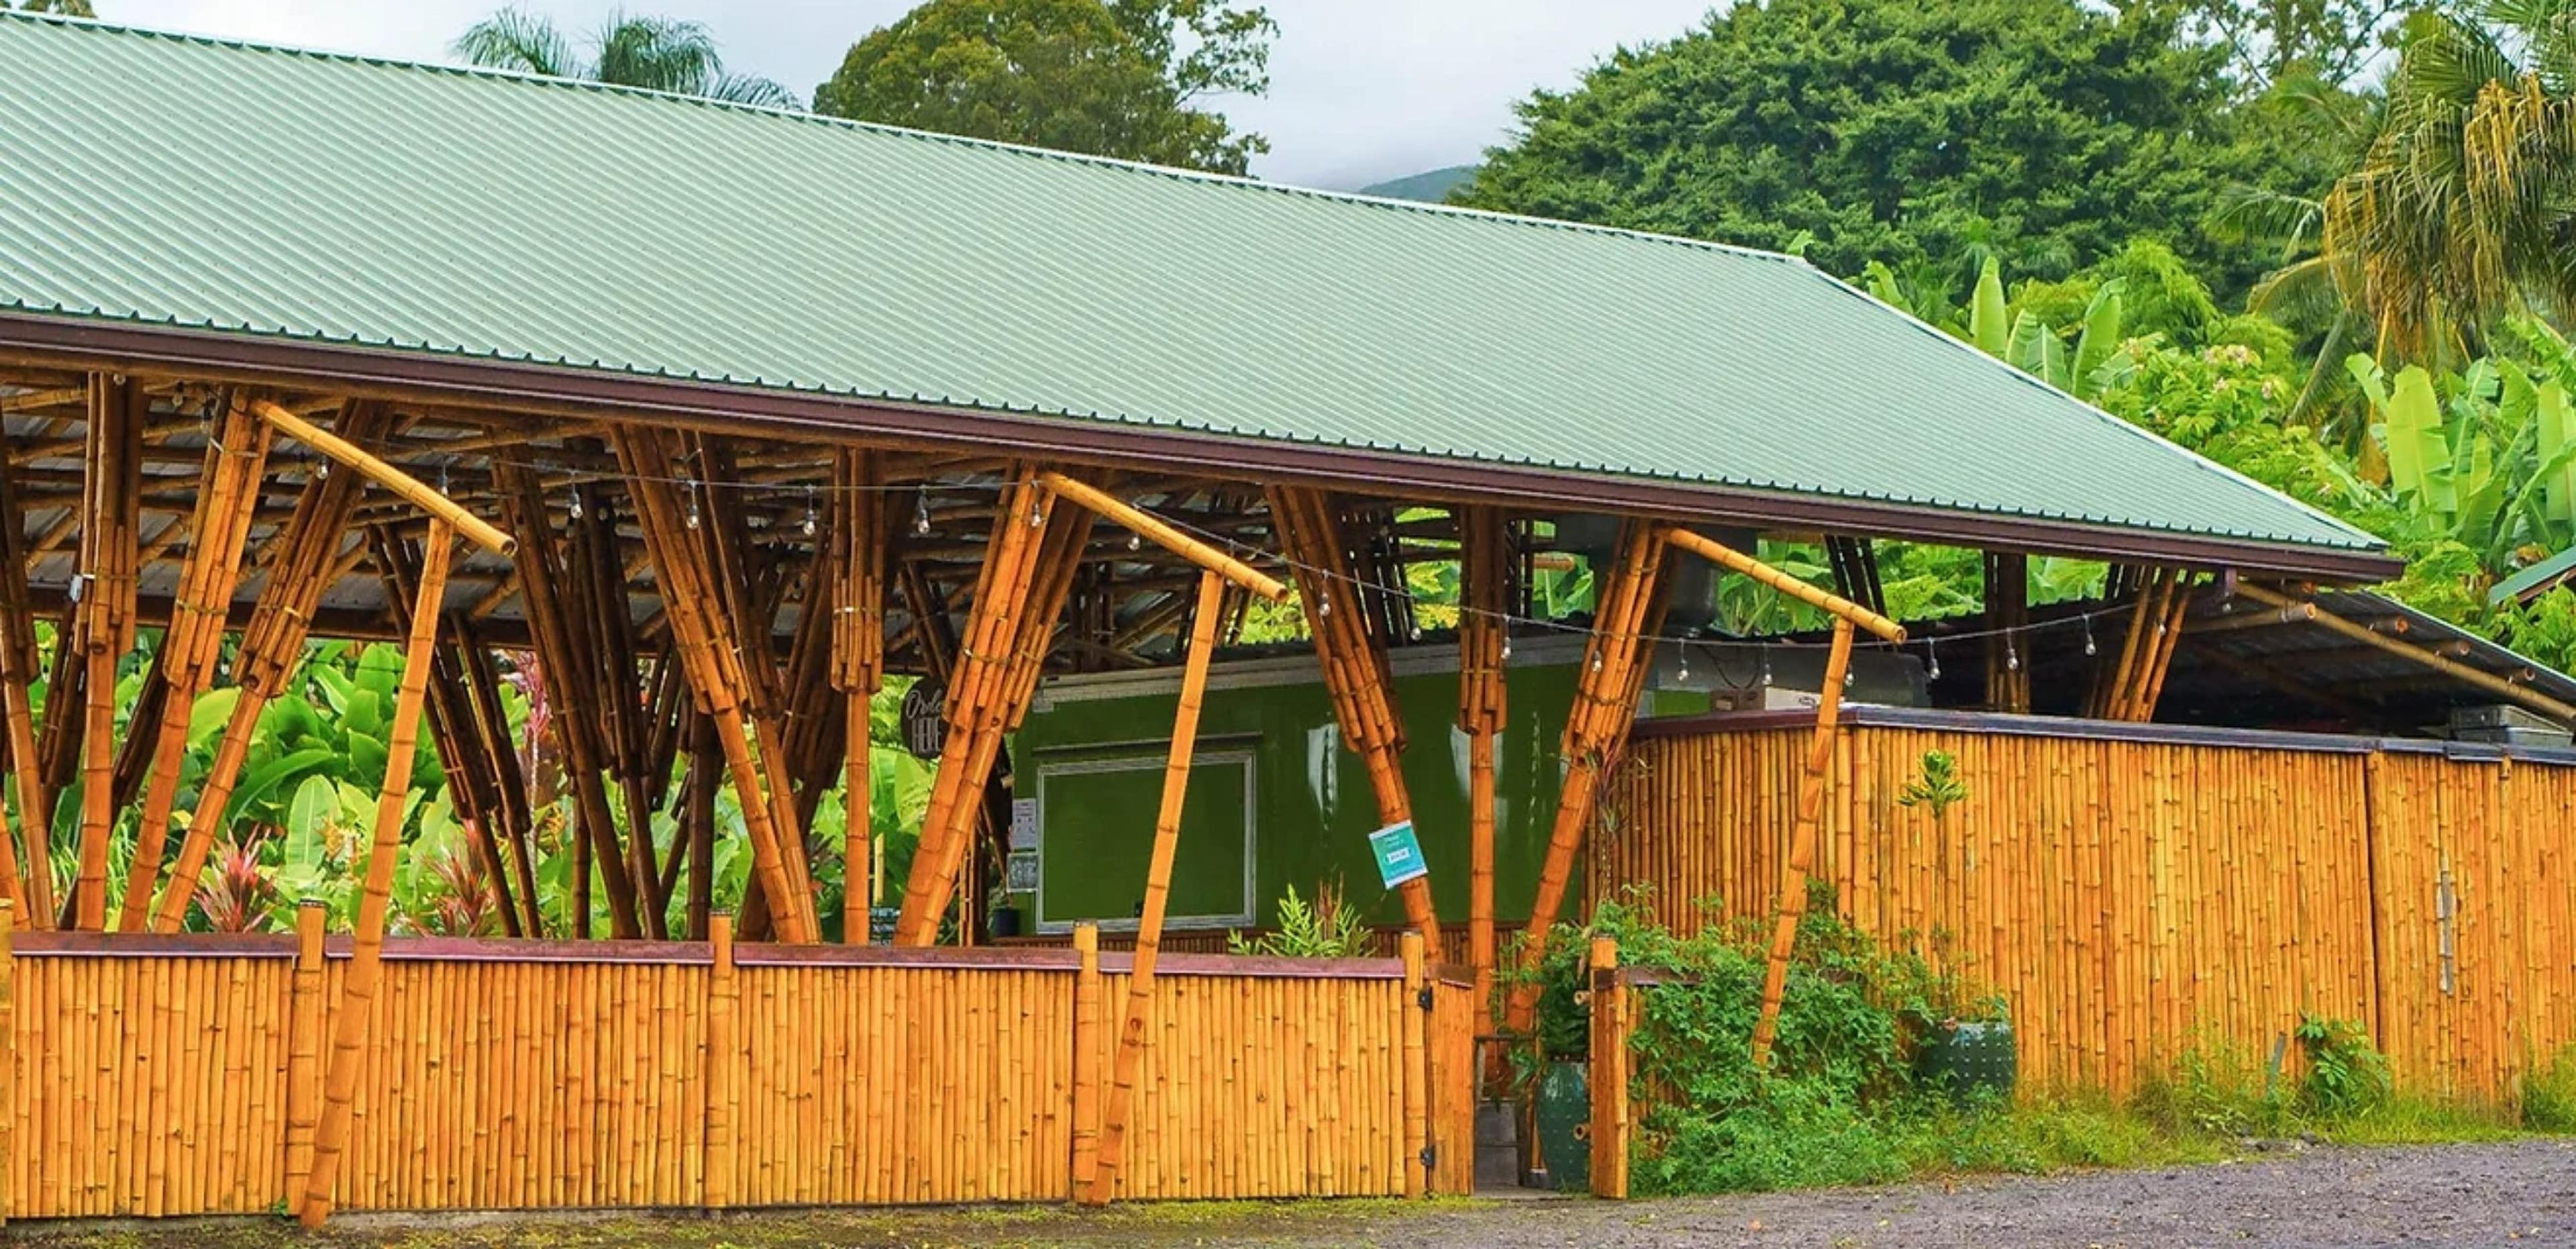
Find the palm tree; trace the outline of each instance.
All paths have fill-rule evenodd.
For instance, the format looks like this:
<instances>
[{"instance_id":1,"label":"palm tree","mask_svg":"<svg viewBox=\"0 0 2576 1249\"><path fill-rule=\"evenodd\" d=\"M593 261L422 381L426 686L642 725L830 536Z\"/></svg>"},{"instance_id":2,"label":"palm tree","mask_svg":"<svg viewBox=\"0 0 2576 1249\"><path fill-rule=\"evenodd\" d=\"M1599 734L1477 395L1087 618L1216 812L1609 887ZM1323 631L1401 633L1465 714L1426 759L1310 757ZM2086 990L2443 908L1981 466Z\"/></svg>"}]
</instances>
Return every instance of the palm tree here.
<instances>
[{"instance_id":1,"label":"palm tree","mask_svg":"<svg viewBox=\"0 0 2576 1249\"><path fill-rule=\"evenodd\" d=\"M711 34L702 23L613 13L590 41L588 59L550 20L506 7L466 31L450 46L453 54L476 66L611 84L774 108L799 109L803 104L796 94L769 78L727 74Z\"/></svg>"},{"instance_id":2,"label":"palm tree","mask_svg":"<svg viewBox=\"0 0 2576 1249\"><path fill-rule=\"evenodd\" d=\"M2419 12L2406 23L2379 130L2357 170L2338 181L2321 206L2319 261L2352 307L2366 315L2382 357L2437 362L2466 358L2499 316L2516 313L2563 316L2576 307L2576 0L2465 0L2456 6Z\"/></svg>"}]
</instances>

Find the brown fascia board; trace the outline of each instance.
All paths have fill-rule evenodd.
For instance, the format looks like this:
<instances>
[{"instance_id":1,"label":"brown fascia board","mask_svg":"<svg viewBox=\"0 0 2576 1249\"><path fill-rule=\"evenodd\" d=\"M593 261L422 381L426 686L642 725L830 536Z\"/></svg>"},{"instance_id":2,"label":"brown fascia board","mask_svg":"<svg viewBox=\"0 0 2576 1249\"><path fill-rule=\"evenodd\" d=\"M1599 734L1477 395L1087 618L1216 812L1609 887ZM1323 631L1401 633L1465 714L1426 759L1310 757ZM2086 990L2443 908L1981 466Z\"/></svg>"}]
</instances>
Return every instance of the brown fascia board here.
<instances>
[{"instance_id":1,"label":"brown fascia board","mask_svg":"<svg viewBox=\"0 0 2576 1249\"><path fill-rule=\"evenodd\" d=\"M2345 584L2376 583L2401 573L2403 562L2383 553L2179 534L1988 513L1517 466L1305 443L1232 437L993 410L915 405L488 359L136 324L0 313L0 357L41 367L157 373L410 402L486 407L579 419L640 421L722 432L1043 456L1106 466L1192 473L1220 480L1291 481L1413 501L1479 502L1535 509L1602 512L1789 531L1823 531L2018 552L2216 569Z\"/></svg>"}]
</instances>

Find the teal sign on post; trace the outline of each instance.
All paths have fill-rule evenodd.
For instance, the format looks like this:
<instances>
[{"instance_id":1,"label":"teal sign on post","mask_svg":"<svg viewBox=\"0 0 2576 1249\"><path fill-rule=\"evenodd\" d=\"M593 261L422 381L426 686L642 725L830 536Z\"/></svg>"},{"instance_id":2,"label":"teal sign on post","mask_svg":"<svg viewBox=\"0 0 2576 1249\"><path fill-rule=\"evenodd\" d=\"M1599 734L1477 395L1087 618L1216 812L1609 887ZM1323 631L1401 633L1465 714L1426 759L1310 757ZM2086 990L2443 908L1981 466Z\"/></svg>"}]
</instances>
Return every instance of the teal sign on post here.
<instances>
[{"instance_id":1,"label":"teal sign on post","mask_svg":"<svg viewBox=\"0 0 2576 1249\"><path fill-rule=\"evenodd\" d=\"M1427 875L1428 870L1412 822L1404 821L1374 832L1369 839L1384 887L1392 889L1404 883Z\"/></svg>"}]
</instances>

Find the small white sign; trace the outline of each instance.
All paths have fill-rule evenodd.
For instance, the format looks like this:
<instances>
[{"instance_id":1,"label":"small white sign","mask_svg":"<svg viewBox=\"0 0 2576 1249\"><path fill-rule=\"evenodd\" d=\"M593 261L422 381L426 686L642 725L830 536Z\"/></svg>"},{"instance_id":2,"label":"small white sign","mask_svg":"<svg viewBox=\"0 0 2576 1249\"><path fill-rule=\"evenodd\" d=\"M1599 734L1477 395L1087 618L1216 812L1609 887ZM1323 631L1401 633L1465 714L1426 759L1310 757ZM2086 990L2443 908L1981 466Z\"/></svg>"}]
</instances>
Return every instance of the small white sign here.
<instances>
[{"instance_id":1,"label":"small white sign","mask_svg":"<svg viewBox=\"0 0 2576 1249\"><path fill-rule=\"evenodd\" d=\"M1035 852L1022 851L1009 854L1006 866L1006 891L1014 893L1031 893L1037 890L1039 882L1039 857Z\"/></svg>"},{"instance_id":2,"label":"small white sign","mask_svg":"<svg viewBox=\"0 0 2576 1249\"><path fill-rule=\"evenodd\" d=\"M1011 807L1010 849L1015 852L1034 852L1039 848L1041 836L1038 800L1033 799L1013 799Z\"/></svg>"}]
</instances>

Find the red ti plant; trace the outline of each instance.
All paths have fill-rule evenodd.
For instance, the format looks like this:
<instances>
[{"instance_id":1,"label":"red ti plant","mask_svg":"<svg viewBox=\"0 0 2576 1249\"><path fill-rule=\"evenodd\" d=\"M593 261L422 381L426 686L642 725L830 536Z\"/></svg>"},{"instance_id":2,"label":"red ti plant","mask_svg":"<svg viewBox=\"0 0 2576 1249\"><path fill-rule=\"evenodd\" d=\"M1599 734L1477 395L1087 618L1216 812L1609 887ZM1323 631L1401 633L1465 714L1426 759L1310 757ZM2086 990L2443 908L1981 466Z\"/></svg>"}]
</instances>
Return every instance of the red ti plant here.
<instances>
[{"instance_id":1,"label":"red ti plant","mask_svg":"<svg viewBox=\"0 0 2576 1249\"><path fill-rule=\"evenodd\" d=\"M266 929L273 889L262 871L259 850L273 830L263 826L251 826L250 831L216 850L209 875L197 888L196 902L211 931L226 933L244 933Z\"/></svg>"},{"instance_id":2,"label":"red ti plant","mask_svg":"<svg viewBox=\"0 0 2576 1249\"><path fill-rule=\"evenodd\" d=\"M439 883L432 902L418 922L423 930L451 936L488 936L500 933L498 899L478 858L468 851L438 854L426 865Z\"/></svg>"}]
</instances>

